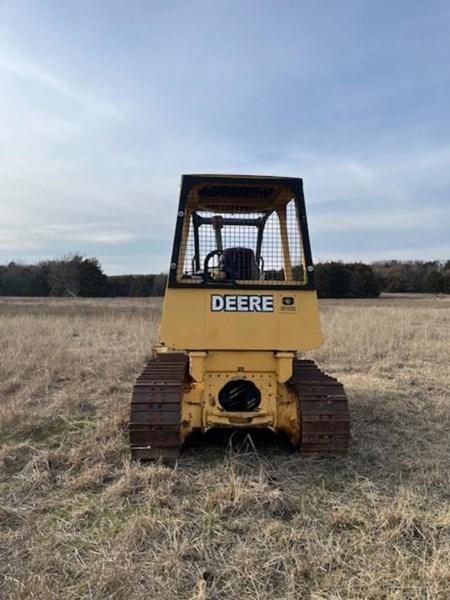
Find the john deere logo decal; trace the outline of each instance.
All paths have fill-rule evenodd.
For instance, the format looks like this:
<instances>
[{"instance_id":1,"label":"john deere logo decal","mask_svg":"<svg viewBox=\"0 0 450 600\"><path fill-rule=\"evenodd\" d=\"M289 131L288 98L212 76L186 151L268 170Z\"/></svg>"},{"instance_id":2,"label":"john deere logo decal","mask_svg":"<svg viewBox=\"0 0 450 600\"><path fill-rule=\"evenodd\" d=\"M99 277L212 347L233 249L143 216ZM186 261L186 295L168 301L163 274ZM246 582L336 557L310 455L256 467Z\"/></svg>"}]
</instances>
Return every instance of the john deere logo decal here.
<instances>
[{"instance_id":1,"label":"john deere logo decal","mask_svg":"<svg viewBox=\"0 0 450 600\"><path fill-rule=\"evenodd\" d=\"M214 312L273 312L274 310L273 295L223 295L213 294L211 297L211 310Z\"/></svg>"}]
</instances>

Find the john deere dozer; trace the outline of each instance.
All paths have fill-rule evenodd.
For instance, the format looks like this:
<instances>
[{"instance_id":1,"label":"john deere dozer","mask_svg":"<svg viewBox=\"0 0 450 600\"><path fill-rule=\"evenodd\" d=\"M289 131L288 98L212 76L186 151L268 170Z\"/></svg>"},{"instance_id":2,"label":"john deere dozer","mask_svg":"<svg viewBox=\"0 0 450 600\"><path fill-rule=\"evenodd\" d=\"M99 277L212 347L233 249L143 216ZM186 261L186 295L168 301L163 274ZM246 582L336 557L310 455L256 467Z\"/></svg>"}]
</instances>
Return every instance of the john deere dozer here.
<instances>
[{"instance_id":1,"label":"john deere dozer","mask_svg":"<svg viewBox=\"0 0 450 600\"><path fill-rule=\"evenodd\" d=\"M335 379L323 373L313 361L300 359L297 353L311 350L321 345L320 321L305 209L302 180L297 178L221 175L184 175L182 181L168 281L164 300L159 344L138 379L133 391L129 429L132 455L135 459L175 460L188 436L196 431L205 432L213 428L264 428L285 434L293 446L303 453L322 455L343 455L347 453L350 436L348 402L342 385Z\"/></svg>"}]
</instances>

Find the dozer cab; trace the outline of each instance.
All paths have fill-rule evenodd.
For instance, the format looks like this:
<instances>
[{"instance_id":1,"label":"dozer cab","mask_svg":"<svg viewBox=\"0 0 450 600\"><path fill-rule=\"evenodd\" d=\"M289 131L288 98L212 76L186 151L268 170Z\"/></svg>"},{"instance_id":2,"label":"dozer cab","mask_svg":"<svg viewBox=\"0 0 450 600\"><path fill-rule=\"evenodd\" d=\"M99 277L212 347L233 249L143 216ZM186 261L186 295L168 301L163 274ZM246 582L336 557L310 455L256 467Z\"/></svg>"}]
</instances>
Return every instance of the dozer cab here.
<instances>
[{"instance_id":1,"label":"dozer cab","mask_svg":"<svg viewBox=\"0 0 450 600\"><path fill-rule=\"evenodd\" d=\"M159 344L153 350L153 356L138 378L133 391L129 429L132 455L135 459L176 460L184 443L193 432L205 432L214 428L264 428L286 435L293 446L304 453L322 455L346 455L350 438L348 402L342 385L319 369L313 361L300 359L297 354L319 347L321 343L320 321L305 209L302 180L298 178L220 175L183 175L167 288L164 299Z\"/></svg>"}]
</instances>

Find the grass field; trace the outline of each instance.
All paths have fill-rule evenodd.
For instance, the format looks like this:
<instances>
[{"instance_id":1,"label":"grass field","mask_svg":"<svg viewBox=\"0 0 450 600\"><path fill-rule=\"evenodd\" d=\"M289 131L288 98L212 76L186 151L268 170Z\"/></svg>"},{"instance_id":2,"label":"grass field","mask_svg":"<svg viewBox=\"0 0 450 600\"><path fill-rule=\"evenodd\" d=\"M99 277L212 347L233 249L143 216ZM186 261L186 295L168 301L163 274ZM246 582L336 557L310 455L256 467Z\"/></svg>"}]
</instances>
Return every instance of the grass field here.
<instances>
[{"instance_id":1,"label":"grass field","mask_svg":"<svg viewBox=\"0 0 450 600\"><path fill-rule=\"evenodd\" d=\"M450 597L450 439L449 416L450 364L450 298L418 297L389 297L371 301L323 301L322 314L326 344L313 355L320 365L344 382L350 399L353 437L349 458L336 460L304 459L274 440L267 446L256 436L254 446L207 446L205 442L186 449L175 470L156 464L145 466L130 463L125 430L131 386L156 338L161 305L156 300L79 300L0 299L0 598L54 599L99 598L164 600L249 599L446 599Z\"/></svg>"}]
</instances>

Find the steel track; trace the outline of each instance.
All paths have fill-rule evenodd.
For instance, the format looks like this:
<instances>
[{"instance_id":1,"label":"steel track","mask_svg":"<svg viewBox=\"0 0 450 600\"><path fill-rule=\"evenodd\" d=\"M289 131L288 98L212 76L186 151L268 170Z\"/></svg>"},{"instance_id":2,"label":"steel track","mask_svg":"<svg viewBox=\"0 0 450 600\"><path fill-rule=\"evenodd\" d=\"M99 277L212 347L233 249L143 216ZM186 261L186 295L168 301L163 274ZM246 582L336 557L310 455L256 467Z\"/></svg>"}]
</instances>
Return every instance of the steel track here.
<instances>
[{"instance_id":1,"label":"steel track","mask_svg":"<svg viewBox=\"0 0 450 600\"><path fill-rule=\"evenodd\" d=\"M182 353L162 353L147 363L142 373L138 378L133 389L130 414L129 431L131 451L133 459L173 461L179 457L181 447L180 436L181 406L183 387L188 365L188 356Z\"/></svg>"},{"instance_id":2,"label":"steel track","mask_svg":"<svg viewBox=\"0 0 450 600\"><path fill-rule=\"evenodd\" d=\"M342 384L332 377L322 372L312 360L294 360L291 382L297 392L299 416L301 424L301 433L300 452L306 454L313 454L323 456L347 455L350 439L350 424L348 402L347 397Z\"/></svg>"}]
</instances>

